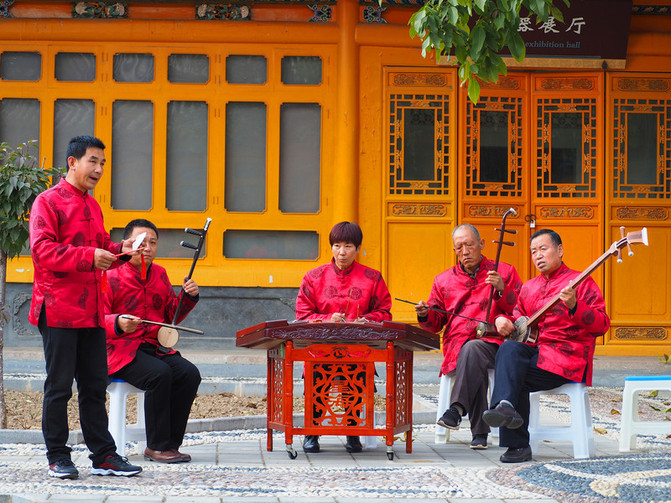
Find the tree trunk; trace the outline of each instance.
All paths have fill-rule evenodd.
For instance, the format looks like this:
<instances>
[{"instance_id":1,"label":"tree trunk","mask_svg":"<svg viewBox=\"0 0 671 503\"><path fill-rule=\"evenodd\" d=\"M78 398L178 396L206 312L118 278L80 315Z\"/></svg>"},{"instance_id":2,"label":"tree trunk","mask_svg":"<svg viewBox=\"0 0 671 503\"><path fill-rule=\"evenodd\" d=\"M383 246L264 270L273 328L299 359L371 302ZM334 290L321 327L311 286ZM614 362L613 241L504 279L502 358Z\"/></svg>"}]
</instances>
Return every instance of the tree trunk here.
<instances>
[{"instance_id":1,"label":"tree trunk","mask_svg":"<svg viewBox=\"0 0 671 503\"><path fill-rule=\"evenodd\" d=\"M3 355L4 351L4 331L5 315L9 315L9 311L4 311L6 292L6 282L7 256L5 252L0 249L0 428L6 429L8 425L7 412L5 400L4 385L4 359Z\"/></svg>"}]
</instances>

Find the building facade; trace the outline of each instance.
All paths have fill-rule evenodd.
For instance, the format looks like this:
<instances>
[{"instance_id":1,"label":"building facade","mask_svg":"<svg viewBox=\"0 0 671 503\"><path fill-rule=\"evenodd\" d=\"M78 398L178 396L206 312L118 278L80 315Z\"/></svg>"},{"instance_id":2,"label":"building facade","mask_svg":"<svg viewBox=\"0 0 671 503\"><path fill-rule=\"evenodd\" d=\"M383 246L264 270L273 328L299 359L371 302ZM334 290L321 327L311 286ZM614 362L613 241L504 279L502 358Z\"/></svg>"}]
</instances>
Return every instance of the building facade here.
<instances>
[{"instance_id":1,"label":"building facade","mask_svg":"<svg viewBox=\"0 0 671 503\"><path fill-rule=\"evenodd\" d=\"M39 141L39 156L47 165L64 166L66 141L76 134L94 134L105 141L109 169L94 192L114 238L131 218L149 218L161 229L160 260L176 284L188 272L193 251L179 245L185 227L200 228L211 217L206 248L194 272L204 299L189 321L208 332L204 339L182 337L185 345L233 344L236 330L269 319L292 318L296 289L306 271L331 258L327 232L339 220L357 220L365 231L360 261L383 272L393 297L417 301L428 297L433 277L455 263L450 234L456 224L469 221L478 227L487 241L485 254L493 258L502 214L511 206L518 213L506 220L516 246L503 248L501 259L515 265L524 280L536 275L527 246L532 231L550 226L563 236L568 266L584 270L625 232L648 228L650 247L633 247L634 256L607 262L592 274L604 292L613 327L597 346L597 354L652 355L668 351L671 323L671 25L671 1L612 1L625 5L627 30L622 57L572 55L568 49L552 57L530 57L520 64L511 61L507 75L484 87L477 105L469 101L451 62L421 57L420 41L409 37L407 21L417 6L399 1L374 3L345 0L323 3L296 0L220 2L188 1L4 1L0 4L0 140L14 145L32 138ZM28 254L10 262L8 299L12 316L5 335L8 346L41 345L36 329L26 323L33 267ZM557 36L571 34L570 46L598 22L580 15L580 7L604 8L604 0L574 0L563 25L555 25ZM413 307L394 300L394 320L414 322Z\"/></svg>"}]
</instances>

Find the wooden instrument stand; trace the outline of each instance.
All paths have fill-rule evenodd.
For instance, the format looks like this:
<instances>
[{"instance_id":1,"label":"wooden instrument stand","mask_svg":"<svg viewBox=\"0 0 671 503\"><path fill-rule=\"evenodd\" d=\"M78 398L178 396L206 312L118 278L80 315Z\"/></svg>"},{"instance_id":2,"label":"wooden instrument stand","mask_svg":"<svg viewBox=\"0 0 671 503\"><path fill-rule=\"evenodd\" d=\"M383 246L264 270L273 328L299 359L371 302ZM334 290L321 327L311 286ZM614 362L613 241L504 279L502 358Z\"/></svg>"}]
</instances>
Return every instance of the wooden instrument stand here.
<instances>
[{"instance_id":1,"label":"wooden instrument stand","mask_svg":"<svg viewBox=\"0 0 671 503\"><path fill-rule=\"evenodd\" d=\"M434 334L406 324L391 322L376 323L288 322L283 320L262 323L239 331L236 340L236 346L267 350L268 362L267 385L268 408L267 415L267 451L273 451L273 430L284 431L287 454L294 460L298 454L293 446L293 435L316 435L385 436L388 459L393 459L393 443L395 434L406 433L406 453L412 453L412 415L413 351L437 350L440 343ZM376 428L374 422L374 388L375 362L386 363L386 423L384 428ZM293 380L294 361L305 363L305 422L302 428L293 426L294 385Z\"/></svg>"}]
</instances>

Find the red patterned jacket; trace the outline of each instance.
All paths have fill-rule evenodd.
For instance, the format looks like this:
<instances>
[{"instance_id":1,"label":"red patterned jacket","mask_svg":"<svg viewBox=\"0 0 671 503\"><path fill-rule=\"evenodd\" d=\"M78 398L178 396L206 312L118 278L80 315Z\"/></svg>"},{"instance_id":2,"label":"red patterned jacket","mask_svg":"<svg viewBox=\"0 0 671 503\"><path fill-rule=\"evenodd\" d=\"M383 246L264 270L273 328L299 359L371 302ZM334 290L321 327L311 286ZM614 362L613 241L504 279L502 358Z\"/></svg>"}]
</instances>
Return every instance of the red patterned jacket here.
<instances>
[{"instance_id":1,"label":"red patterned jacket","mask_svg":"<svg viewBox=\"0 0 671 503\"><path fill-rule=\"evenodd\" d=\"M488 272L494 269L495 263L483 256L474 278L464 271L462 266L458 264L438 275L434 281L427 305L450 312L477 319L484 320L491 288L485 281ZM441 374L447 374L455 369L459 352L464 344L469 340L477 338L475 330L478 322L461 317L440 313L430 310L426 321L419 323L422 328L437 333L444 327L443 340L444 361L441 367ZM517 272L513 266L500 262L498 271L504 281L505 287L501 295L494 294L490 315L491 322L500 314L512 314L522 283ZM498 344L502 344L502 339L485 337L484 340Z\"/></svg>"},{"instance_id":2,"label":"red patterned jacket","mask_svg":"<svg viewBox=\"0 0 671 503\"><path fill-rule=\"evenodd\" d=\"M121 314L130 314L143 319L171 324L180 299L175 294L164 267L154 263L148 268L146 280L142 280L138 268L132 264L128 263L123 266L110 272L108 276L109 287L105 295L105 328L107 336L108 371L110 375L118 371L133 360L141 343L147 342L158 346L157 336L159 327L155 325L140 324L136 331L128 333L117 333L115 324L117 316ZM177 321L183 320L199 300L184 294L183 289L179 295L185 295Z\"/></svg>"},{"instance_id":3,"label":"red patterned jacket","mask_svg":"<svg viewBox=\"0 0 671 503\"><path fill-rule=\"evenodd\" d=\"M86 328L102 326L103 315L100 285L102 272L94 267L95 248L101 248L117 254L121 251L121 244L112 242L104 227L102 213L98 202L86 192L82 192L62 178L57 185L38 195L32 206L29 223L31 252L34 268L33 293L28 321L37 326L42 306L46 309L47 326L66 328ZM116 260L111 267L117 267L123 262Z\"/></svg>"},{"instance_id":4,"label":"red patterned jacket","mask_svg":"<svg viewBox=\"0 0 671 503\"><path fill-rule=\"evenodd\" d=\"M539 335L535 345L539 346L538 367L576 382L581 382L585 375L587 386L592 384L592 363L595 347L595 338L606 333L610 326L610 320L605 310L605 304L600 289L591 277L588 277L576 287L577 303L575 312L571 315L566 305L561 301L550 310L538 325ZM514 311L514 317L530 316L547 304L551 298L558 294L570 281L578 276L580 272L572 270L563 264L547 278L542 274L526 282L521 289L518 303Z\"/></svg>"},{"instance_id":5,"label":"red patterned jacket","mask_svg":"<svg viewBox=\"0 0 671 503\"><path fill-rule=\"evenodd\" d=\"M296 316L298 320L329 320L335 312L345 313L347 321L352 321L362 316L369 320L378 322L391 319L391 298L389 292L380 272L362 265L355 261L350 267L342 271L337 268L333 261L311 270L303 278L296 300Z\"/></svg>"}]
</instances>

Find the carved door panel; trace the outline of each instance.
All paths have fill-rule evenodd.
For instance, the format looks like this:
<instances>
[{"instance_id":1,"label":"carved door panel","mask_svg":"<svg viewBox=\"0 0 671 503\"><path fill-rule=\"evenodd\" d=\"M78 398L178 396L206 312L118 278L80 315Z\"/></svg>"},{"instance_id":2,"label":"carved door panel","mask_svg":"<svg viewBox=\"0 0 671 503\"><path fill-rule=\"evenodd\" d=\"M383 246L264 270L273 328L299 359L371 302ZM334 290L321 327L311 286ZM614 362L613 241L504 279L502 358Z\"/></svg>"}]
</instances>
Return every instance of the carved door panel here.
<instances>
[{"instance_id":1,"label":"carved door panel","mask_svg":"<svg viewBox=\"0 0 671 503\"><path fill-rule=\"evenodd\" d=\"M530 129L532 149L530 153L532 161L530 200L531 204L530 212L537 228L551 228L559 233L562 238L565 254L565 263L573 269L583 270L604 252L604 213L603 132L603 74L541 74L532 76L533 125ZM603 290L604 269L594 271L592 276Z\"/></svg>"},{"instance_id":2,"label":"carved door panel","mask_svg":"<svg viewBox=\"0 0 671 503\"><path fill-rule=\"evenodd\" d=\"M462 91L461 110L464 124L460 135L460 185L459 221L475 224L486 241L485 254L494 257L497 246L491 242L499 237L495 228L499 227L503 213L512 206L519 214L508 217L506 228L518 231L516 236L507 235L506 240L515 242L516 246L502 248L501 260L513 264L524 281L538 274L531 261L528 244L531 234L540 228L552 228L562 236L568 265L581 271L603 252L603 175L599 167L603 165L602 142L602 77L598 74L563 75L511 73L496 84L483 86L478 105L471 104ZM597 282L603 284L602 271L594 276Z\"/></svg>"},{"instance_id":3,"label":"carved door panel","mask_svg":"<svg viewBox=\"0 0 671 503\"><path fill-rule=\"evenodd\" d=\"M635 345L639 354L642 348L648 347L651 354L660 354L659 345L668 344L671 327L671 295L669 291L671 274L671 74L613 74L609 79L607 99L608 162L608 233L612 242L620 237L620 225L628 231L638 230L645 226L648 230L650 247L638 246L632 248L634 257L624 256L622 264L612 264L606 271L607 302L612 325L608 338L609 345L622 347L624 353L628 346Z\"/></svg>"},{"instance_id":4,"label":"carved door panel","mask_svg":"<svg viewBox=\"0 0 671 503\"><path fill-rule=\"evenodd\" d=\"M495 260L497 245L492 242L498 240L499 234L495 229L499 227L504 213L510 208L516 209L517 215L509 215L506 221L506 229L518 231L516 235L508 234L505 240L514 242L515 246L502 248L500 260L514 265L523 279L528 275L528 226L523 218L530 213L528 197L529 185L528 136L525 132L529 129L529 77L521 73L500 78L496 85L483 84L480 99L475 105L466 96L465 89L460 96L460 114L461 118L459 165L464 167L460 171L459 188L460 198L459 205L460 209L459 222L474 224L485 241L484 255Z\"/></svg>"},{"instance_id":5,"label":"carved door panel","mask_svg":"<svg viewBox=\"0 0 671 503\"><path fill-rule=\"evenodd\" d=\"M434 276L454 264L451 240L451 232L456 216L455 198L456 176L456 133L455 114L456 110L455 69L426 70L389 68L385 72L385 93L386 103L383 123L388 128L384 148L388 156L387 171L385 175L383 241L385 249L383 265L383 273L392 296L414 301L428 298ZM413 305L394 301L393 307L394 319L403 322L416 322Z\"/></svg>"}]
</instances>

